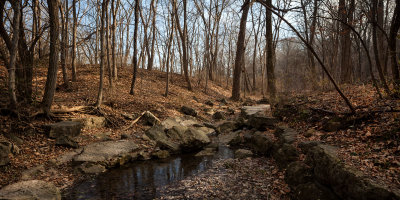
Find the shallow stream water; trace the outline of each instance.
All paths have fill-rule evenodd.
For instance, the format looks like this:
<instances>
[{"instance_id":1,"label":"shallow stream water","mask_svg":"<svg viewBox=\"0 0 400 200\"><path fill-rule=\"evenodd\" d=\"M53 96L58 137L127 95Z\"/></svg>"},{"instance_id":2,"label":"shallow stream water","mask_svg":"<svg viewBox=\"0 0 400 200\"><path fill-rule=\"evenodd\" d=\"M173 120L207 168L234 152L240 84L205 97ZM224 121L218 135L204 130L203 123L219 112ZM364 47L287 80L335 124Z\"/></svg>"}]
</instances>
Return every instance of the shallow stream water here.
<instances>
[{"instance_id":1,"label":"shallow stream water","mask_svg":"<svg viewBox=\"0 0 400 200\"><path fill-rule=\"evenodd\" d=\"M218 152L213 156L196 157L194 154L185 154L164 159L159 160L137 161L127 165L118 168L112 169L92 179L79 183L70 189L63 195L63 199L152 199L160 195L159 190L162 187L190 176L206 170L212 165L212 161L218 159L225 159L233 157L233 151L225 146L220 146Z\"/></svg>"}]
</instances>

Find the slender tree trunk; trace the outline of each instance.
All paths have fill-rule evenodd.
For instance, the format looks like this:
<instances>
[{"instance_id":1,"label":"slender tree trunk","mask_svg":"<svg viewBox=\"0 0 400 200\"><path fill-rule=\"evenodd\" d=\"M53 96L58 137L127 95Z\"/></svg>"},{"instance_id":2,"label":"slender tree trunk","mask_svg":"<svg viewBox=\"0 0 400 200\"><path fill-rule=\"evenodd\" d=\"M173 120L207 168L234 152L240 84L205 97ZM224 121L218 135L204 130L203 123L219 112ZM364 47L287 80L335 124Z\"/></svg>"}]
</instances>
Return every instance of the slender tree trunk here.
<instances>
[{"instance_id":1,"label":"slender tree trunk","mask_svg":"<svg viewBox=\"0 0 400 200\"><path fill-rule=\"evenodd\" d=\"M183 66L184 74L187 84L188 90L192 91L192 88L189 75L188 72L188 66L187 43L187 0L183 0L183 4L184 24L183 31L182 28L181 29L180 24L177 7L176 2L176 0L173 1L175 19L179 33L182 43L182 48Z\"/></svg>"},{"instance_id":2,"label":"slender tree trunk","mask_svg":"<svg viewBox=\"0 0 400 200\"><path fill-rule=\"evenodd\" d=\"M152 28L151 33L152 31L152 37L151 48L150 55L148 57L148 69L150 72L153 68L154 56L154 50L156 35L156 20L157 8L157 4L158 0L152 0L151 4L153 13L152 20Z\"/></svg>"},{"instance_id":3,"label":"slender tree trunk","mask_svg":"<svg viewBox=\"0 0 400 200\"><path fill-rule=\"evenodd\" d=\"M103 0L102 5L101 12L101 16L100 39L100 46L101 44L100 51L100 77L98 94L95 106L99 109L102 104L103 96L103 88L104 70L106 45L105 42L105 26L106 20L105 18L107 10L108 2L110 1L106 0Z\"/></svg>"},{"instance_id":4,"label":"slender tree trunk","mask_svg":"<svg viewBox=\"0 0 400 200\"><path fill-rule=\"evenodd\" d=\"M72 46L71 57L72 75L72 81L77 81L76 64L76 47L77 49L76 42L77 24L77 17L76 4L76 0L73 0L73 22L72 39ZM96 65L97 63L97 57L96 59ZM97 52L96 53L97 55Z\"/></svg>"},{"instance_id":5,"label":"slender tree trunk","mask_svg":"<svg viewBox=\"0 0 400 200\"><path fill-rule=\"evenodd\" d=\"M64 5L59 5L60 7L60 11L62 24L61 45L61 63L63 78L64 86L68 91L69 87L69 84L67 71L66 67L67 53L68 52L67 49L68 41L67 43L68 37L68 17L69 19L68 12L68 1L65 1L64 9L62 6Z\"/></svg>"},{"instance_id":6,"label":"slender tree trunk","mask_svg":"<svg viewBox=\"0 0 400 200\"><path fill-rule=\"evenodd\" d=\"M134 16L135 16L134 33L134 39L133 37L134 47L133 58L132 62L133 68L133 75L131 85L130 94L133 95L134 95L134 91L135 83L137 75L138 68L137 55L137 46L138 30L139 12L140 6L139 8L140 2L140 0L137 0L135 3Z\"/></svg>"},{"instance_id":7,"label":"slender tree trunk","mask_svg":"<svg viewBox=\"0 0 400 200\"><path fill-rule=\"evenodd\" d=\"M109 84L109 88L111 95L113 92L114 88L112 71L113 71L112 69L110 57L111 50L110 47L110 32L111 28L110 25L111 23L110 14L108 11L108 6L106 9L106 43L107 57L106 55L107 63L108 76ZM111 0L112 2L115 0Z\"/></svg>"},{"instance_id":8,"label":"slender tree trunk","mask_svg":"<svg viewBox=\"0 0 400 200\"><path fill-rule=\"evenodd\" d=\"M51 0L47 0L49 12L50 22L49 20L50 26L50 49L49 64L44 94L42 101L42 108L45 114L48 115L50 114L50 109L53 101L53 97L55 93L57 78L58 58L59 46L59 20L58 5L58 1Z\"/></svg>"},{"instance_id":9,"label":"slender tree trunk","mask_svg":"<svg viewBox=\"0 0 400 200\"><path fill-rule=\"evenodd\" d=\"M166 67L166 85L165 92L164 96L167 97L169 92L169 66L170 52L173 39L174 29L174 19L172 14L171 17L171 26L170 33L167 45L167 50Z\"/></svg>"},{"instance_id":10,"label":"slender tree trunk","mask_svg":"<svg viewBox=\"0 0 400 200\"><path fill-rule=\"evenodd\" d=\"M112 38L112 76L114 80L117 80L118 78L118 69L116 63L116 57L115 53L116 49L116 26L117 24L116 15L118 11L120 0L117 0L116 7L114 5L115 0L112 0L111 7L113 23L112 24L111 34Z\"/></svg>"},{"instance_id":11,"label":"slender tree trunk","mask_svg":"<svg viewBox=\"0 0 400 200\"><path fill-rule=\"evenodd\" d=\"M238 36L236 53L234 69L233 80L232 95L231 99L236 101L240 100L240 79L242 70L243 60L243 56L245 52L245 43L246 25L248 13L250 6L249 0L246 0L242 7L242 15L240 23L240 27Z\"/></svg>"}]
</instances>

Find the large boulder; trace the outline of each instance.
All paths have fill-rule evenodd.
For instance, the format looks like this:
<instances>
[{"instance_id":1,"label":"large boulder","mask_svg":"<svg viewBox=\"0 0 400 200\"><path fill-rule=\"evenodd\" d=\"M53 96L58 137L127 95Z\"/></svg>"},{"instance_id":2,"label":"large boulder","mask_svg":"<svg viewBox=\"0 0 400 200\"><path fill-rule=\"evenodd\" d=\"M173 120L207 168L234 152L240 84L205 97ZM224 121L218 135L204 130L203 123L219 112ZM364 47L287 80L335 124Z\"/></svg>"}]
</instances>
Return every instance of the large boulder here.
<instances>
[{"instance_id":1,"label":"large boulder","mask_svg":"<svg viewBox=\"0 0 400 200\"><path fill-rule=\"evenodd\" d=\"M97 163L103 165L107 167L112 167L119 164L121 165L129 161L132 157L132 153L138 149L138 145L135 142L126 140L121 140L117 141L110 141L94 143L85 146L80 154L76 155L73 159L74 162L81 163L87 162L92 163Z\"/></svg>"},{"instance_id":2,"label":"large boulder","mask_svg":"<svg viewBox=\"0 0 400 200\"><path fill-rule=\"evenodd\" d=\"M319 144L319 145L312 147L308 152L306 160L311 167L312 165L315 178L318 182L324 185L329 185L338 196L344 199L380 199L384 200L388 199L400 199L399 191L392 191L388 189L383 185L379 185L372 182L363 176L361 172L351 167L344 164L337 156L337 149L332 146Z\"/></svg>"},{"instance_id":3,"label":"large boulder","mask_svg":"<svg viewBox=\"0 0 400 200\"><path fill-rule=\"evenodd\" d=\"M231 140L229 144L232 145L241 145L246 147L252 149L255 153L263 155L269 155L271 152L274 145L274 142L266 135L261 132L256 131L258 132L250 132L246 133L242 136L240 135L236 135L236 137Z\"/></svg>"},{"instance_id":4,"label":"large boulder","mask_svg":"<svg viewBox=\"0 0 400 200\"><path fill-rule=\"evenodd\" d=\"M179 151L180 150L179 143L176 141L174 141L168 137L165 131L165 127L161 125L156 125L147 130L146 131L145 133L148 137L156 142L156 145L162 149L165 149L170 151L173 153L175 153ZM177 138L179 137L179 134L177 134L172 137ZM169 135L173 135L176 132L170 132Z\"/></svg>"},{"instance_id":5,"label":"large boulder","mask_svg":"<svg viewBox=\"0 0 400 200\"><path fill-rule=\"evenodd\" d=\"M150 139L154 140L161 149L165 149L171 151L171 153L176 153L181 151L188 152L198 150L210 143L209 137L207 136L207 132L203 132L202 127L188 127L180 125L174 126L168 129L161 125L156 125L146 131L145 133Z\"/></svg>"},{"instance_id":6,"label":"large boulder","mask_svg":"<svg viewBox=\"0 0 400 200\"><path fill-rule=\"evenodd\" d=\"M276 118L268 116L258 113L254 114L249 116L246 124L248 127L252 127L257 129L258 130L265 130L268 128L274 128L276 123L278 122Z\"/></svg>"},{"instance_id":7,"label":"large boulder","mask_svg":"<svg viewBox=\"0 0 400 200\"><path fill-rule=\"evenodd\" d=\"M82 126L81 122L75 121L63 121L61 122L60 122L53 124L47 126L48 134L49 137L52 138L56 138L60 136L74 137L79 136L82 128Z\"/></svg>"},{"instance_id":8,"label":"large boulder","mask_svg":"<svg viewBox=\"0 0 400 200\"><path fill-rule=\"evenodd\" d=\"M297 136L298 134L294 129L284 126L282 126L278 128L277 129L275 132L275 136L278 137L281 144L286 143L290 144L297 140Z\"/></svg>"},{"instance_id":9,"label":"large boulder","mask_svg":"<svg viewBox=\"0 0 400 200\"><path fill-rule=\"evenodd\" d=\"M11 185L6 186L0 190L0 199L9 200L22 200L20 199L29 200L34 200L38 199L49 200L61 200L61 194L58 188L51 183L39 180L30 180L28 181L24 181L15 183Z\"/></svg>"},{"instance_id":10,"label":"large boulder","mask_svg":"<svg viewBox=\"0 0 400 200\"><path fill-rule=\"evenodd\" d=\"M11 143L7 142L0 142L0 166L2 166L6 165L10 162L9 157L9 153L10 155L12 147Z\"/></svg>"},{"instance_id":11,"label":"large boulder","mask_svg":"<svg viewBox=\"0 0 400 200\"><path fill-rule=\"evenodd\" d=\"M190 107L186 106L182 106L180 110L183 114L191 116L196 117L198 113L197 112L196 110Z\"/></svg>"},{"instance_id":12,"label":"large boulder","mask_svg":"<svg viewBox=\"0 0 400 200\"><path fill-rule=\"evenodd\" d=\"M198 150L202 148L211 142L209 138L206 133L195 128L189 127L181 137L182 137L181 150L184 151L193 151Z\"/></svg>"}]
</instances>

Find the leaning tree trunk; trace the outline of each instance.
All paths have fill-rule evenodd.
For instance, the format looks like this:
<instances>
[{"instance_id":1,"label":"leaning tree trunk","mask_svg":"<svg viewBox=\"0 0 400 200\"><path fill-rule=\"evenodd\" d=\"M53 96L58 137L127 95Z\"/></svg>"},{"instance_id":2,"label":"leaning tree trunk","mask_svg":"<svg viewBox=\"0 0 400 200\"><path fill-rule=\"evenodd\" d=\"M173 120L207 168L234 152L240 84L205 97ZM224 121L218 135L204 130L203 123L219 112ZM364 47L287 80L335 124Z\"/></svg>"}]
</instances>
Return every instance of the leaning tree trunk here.
<instances>
[{"instance_id":1,"label":"leaning tree trunk","mask_svg":"<svg viewBox=\"0 0 400 200\"><path fill-rule=\"evenodd\" d=\"M45 114L48 115L50 114L50 110L55 92L57 79L58 59L59 45L58 47L59 41L59 22L58 5L58 1L51 0L47 0L49 13L50 22L50 50L49 63L47 77L44 94L42 102L42 108Z\"/></svg>"},{"instance_id":2,"label":"leaning tree trunk","mask_svg":"<svg viewBox=\"0 0 400 200\"><path fill-rule=\"evenodd\" d=\"M243 56L245 52L245 42L246 26L248 13L250 6L249 0L246 0L242 7L243 12L242 15L240 23L240 27L238 36L236 54L234 68L233 81L232 94L231 99L237 101L240 99L240 80L242 69L243 60Z\"/></svg>"}]
</instances>

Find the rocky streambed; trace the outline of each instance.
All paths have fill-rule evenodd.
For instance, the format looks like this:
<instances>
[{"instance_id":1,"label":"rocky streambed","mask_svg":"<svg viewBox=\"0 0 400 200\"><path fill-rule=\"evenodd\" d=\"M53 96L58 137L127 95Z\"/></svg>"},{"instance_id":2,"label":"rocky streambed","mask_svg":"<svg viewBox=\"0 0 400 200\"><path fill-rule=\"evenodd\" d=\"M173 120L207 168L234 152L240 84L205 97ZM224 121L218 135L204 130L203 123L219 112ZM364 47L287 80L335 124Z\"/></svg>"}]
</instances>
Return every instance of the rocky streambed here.
<instances>
[{"instance_id":1,"label":"rocky streambed","mask_svg":"<svg viewBox=\"0 0 400 200\"><path fill-rule=\"evenodd\" d=\"M306 142L297 142L297 131L287 127L277 125L277 120L271 116L269 105L243 106L240 116L232 120L224 120L216 124L200 123L193 117L186 115L182 117L170 118L162 122L149 116L152 127L147 130L142 139L154 145L151 151L145 151L131 140L107 141L91 144L68 153L58 159L55 164L70 163L79 173L90 174L102 174L84 181L65 191L64 199L114 199L150 198L173 199L198 198L275 199L283 198L290 199L400 199L399 192L378 184L364 177L358 170L346 165L338 159L335 147L324 144L318 141ZM0 190L0 199L14 199L19 196L44 199L57 199L61 197L59 190L50 184L39 181L30 180L7 186ZM194 111L185 109L184 113L193 115ZM228 146L237 149L234 154ZM255 155L263 157L248 158ZM276 185L283 185L279 190ZM287 184L283 183L283 176ZM285 194L280 196L275 193Z\"/></svg>"}]
</instances>

